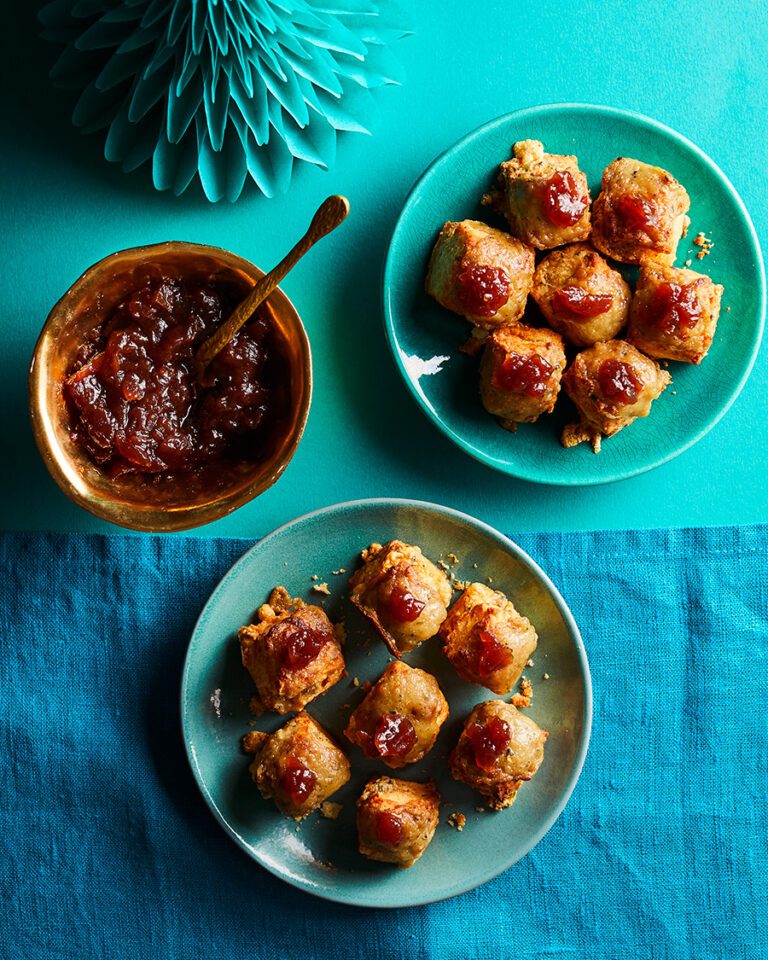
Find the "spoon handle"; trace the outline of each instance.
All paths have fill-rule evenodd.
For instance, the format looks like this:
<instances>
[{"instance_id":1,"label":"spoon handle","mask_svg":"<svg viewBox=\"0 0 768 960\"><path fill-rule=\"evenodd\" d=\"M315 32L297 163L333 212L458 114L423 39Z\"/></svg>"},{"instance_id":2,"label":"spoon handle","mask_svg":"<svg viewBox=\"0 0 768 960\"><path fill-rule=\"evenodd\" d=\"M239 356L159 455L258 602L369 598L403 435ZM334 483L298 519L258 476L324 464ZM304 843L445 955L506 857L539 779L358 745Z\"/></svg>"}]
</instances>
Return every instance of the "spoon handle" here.
<instances>
[{"instance_id":1,"label":"spoon handle","mask_svg":"<svg viewBox=\"0 0 768 960\"><path fill-rule=\"evenodd\" d=\"M249 295L235 309L230 316L200 347L195 358L199 377L215 357L252 316L256 310L269 296L288 273L316 242L328 234L343 222L349 211L349 201L340 195L333 195L325 200L317 210L306 233L273 269L256 282Z\"/></svg>"}]
</instances>

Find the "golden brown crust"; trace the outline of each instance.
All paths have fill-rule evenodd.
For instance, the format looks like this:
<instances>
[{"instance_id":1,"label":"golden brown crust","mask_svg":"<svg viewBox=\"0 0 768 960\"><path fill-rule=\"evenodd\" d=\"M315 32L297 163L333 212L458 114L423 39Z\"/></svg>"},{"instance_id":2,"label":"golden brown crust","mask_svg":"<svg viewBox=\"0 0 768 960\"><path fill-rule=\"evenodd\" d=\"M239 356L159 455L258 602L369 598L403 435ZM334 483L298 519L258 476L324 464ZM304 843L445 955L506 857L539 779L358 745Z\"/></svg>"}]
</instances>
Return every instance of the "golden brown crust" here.
<instances>
[{"instance_id":1,"label":"golden brown crust","mask_svg":"<svg viewBox=\"0 0 768 960\"><path fill-rule=\"evenodd\" d=\"M546 153L541 142L532 139L515 143L512 158L500 165L497 187L482 199L485 204L493 207L507 219L512 234L524 242L542 250L588 239L590 232L589 188L585 174L580 170L576 156ZM549 179L555 174L561 172L571 174L580 195L587 198L587 206L583 215L574 225L558 226L551 223L544 213L541 201L542 190Z\"/></svg>"},{"instance_id":2,"label":"golden brown crust","mask_svg":"<svg viewBox=\"0 0 768 960\"><path fill-rule=\"evenodd\" d=\"M548 323L574 345L583 347L614 338L627 322L630 302L632 295L629 286L619 272L611 267L588 243L577 243L552 252L539 263L535 273L532 295ZM611 306L604 312L592 317L580 317L559 307L555 295L564 288L576 286L592 296L611 296Z\"/></svg>"},{"instance_id":3,"label":"golden brown crust","mask_svg":"<svg viewBox=\"0 0 768 960\"><path fill-rule=\"evenodd\" d=\"M690 206L690 199L684 187L667 171L634 159L619 157L604 170L601 190L592 207L592 242L599 251L616 260L628 263L640 263L647 255L672 262L679 242L688 224L687 212ZM633 225L622 211L621 205L627 197L650 204L656 223L646 229Z\"/></svg>"},{"instance_id":4,"label":"golden brown crust","mask_svg":"<svg viewBox=\"0 0 768 960\"><path fill-rule=\"evenodd\" d=\"M440 636L443 642L443 652L463 679L486 687L499 695L507 694L512 690L537 645L537 634L529 620L518 613L513 604L504 594L481 583L472 583L462 594L450 610L448 617L441 627ZM478 653L485 640L499 645L511 659L508 663L489 672L478 672Z\"/></svg>"},{"instance_id":5,"label":"golden brown crust","mask_svg":"<svg viewBox=\"0 0 768 960\"><path fill-rule=\"evenodd\" d=\"M423 555L419 548L394 539L384 546L373 544L363 555L363 564L350 578L350 599L353 605L370 621L394 656L398 657L435 635L447 613L447 608L452 598L452 591L446 575ZM409 622L400 622L391 615L392 599L398 592L406 592L424 605L417 618Z\"/></svg>"},{"instance_id":6,"label":"golden brown crust","mask_svg":"<svg viewBox=\"0 0 768 960\"><path fill-rule=\"evenodd\" d=\"M522 783L533 778L544 759L544 744L548 736L533 720L519 712L514 706L501 700L491 700L477 705L467 719L457 744L449 758L449 764L452 776L457 780L477 790L484 798L491 809L498 810L511 806ZM485 770L478 766L468 731L475 725L484 726L494 718L498 718L508 725L510 737L509 747L501 754L492 770Z\"/></svg>"},{"instance_id":7,"label":"golden brown crust","mask_svg":"<svg viewBox=\"0 0 768 960\"><path fill-rule=\"evenodd\" d=\"M658 364L624 341L614 340L603 343L599 342L577 355L563 377L563 387L578 408L580 421L565 428L562 437L563 446L570 447L586 440L592 443L595 452L599 452L601 436L611 437L636 419L648 416L653 401L663 392L671 378ZM640 383L640 390L632 403L623 403L605 395L598 378L601 365L608 360L626 364Z\"/></svg>"},{"instance_id":8,"label":"golden brown crust","mask_svg":"<svg viewBox=\"0 0 768 960\"><path fill-rule=\"evenodd\" d=\"M440 797L433 781L418 783L382 776L368 782L357 802L358 849L361 854L369 859L396 864L402 868L409 868L419 859L432 839L439 820ZM382 842L377 831L377 821L381 814L395 818L400 825L402 836L394 842Z\"/></svg>"},{"instance_id":9,"label":"golden brown crust","mask_svg":"<svg viewBox=\"0 0 768 960\"><path fill-rule=\"evenodd\" d=\"M359 705L350 716L344 735L353 743L360 747L368 756L380 758L389 768L398 769L421 760L432 748L442 725L450 714L448 704L434 676L420 669L411 667L401 661L395 661L390 664ZM381 719L394 715L405 718L412 724L415 735L415 743L403 756L380 756L373 743L373 738Z\"/></svg>"},{"instance_id":10,"label":"golden brown crust","mask_svg":"<svg viewBox=\"0 0 768 960\"><path fill-rule=\"evenodd\" d=\"M562 338L559 333L543 328L535 328L522 325L506 325L496 329L487 339L480 364L480 393L485 410L499 418L503 426L525 422L535 422L540 416L553 411L560 389L561 377L566 365L566 358ZM542 394L533 396L507 390L497 385L496 380L502 367L510 357L520 357L524 360L542 357L552 368Z\"/></svg>"},{"instance_id":11,"label":"golden brown crust","mask_svg":"<svg viewBox=\"0 0 768 960\"><path fill-rule=\"evenodd\" d=\"M478 327L490 329L501 324L516 321L522 317L533 280L535 263L533 249L506 233L478 221L466 220L459 222L447 222L442 228L431 255L425 285L426 292L445 308L461 315ZM491 316L468 313L462 303L459 276L468 266L491 267L503 270L509 285L508 295L504 304Z\"/></svg>"},{"instance_id":12,"label":"golden brown crust","mask_svg":"<svg viewBox=\"0 0 768 960\"><path fill-rule=\"evenodd\" d=\"M328 689L346 674L343 655L333 626L324 610L318 606L306 604L299 599L292 599L283 588L277 588L270 596L270 600L258 610L258 623L242 626L238 632L242 661L252 678L264 707L280 714L300 709ZM307 629L324 638L325 642L317 657L305 666L298 668L287 666L284 661L283 648L290 631Z\"/></svg>"},{"instance_id":13,"label":"golden brown crust","mask_svg":"<svg viewBox=\"0 0 768 960\"><path fill-rule=\"evenodd\" d=\"M280 811L298 820L306 816L318 807L350 779L350 764L345 754L323 727L303 710L271 735L249 733L244 740L245 749L254 748L254 758L249 768L252 778L264 798L273 800ZM305 799L297 803L287 791L284 777L292 762L298 762L314 774L315 780L310 792Z\"/></svg>"},{"instance_id":14,"label":"golden brown crust","mask_svg":"<svg viewBox=\"0 0 768 960\"><path fill-rule=\"evenodd\" d=\"M711 345L718 321L723 287L715 284L708 276L687 269L675 268L663 262L648 260L641 267L630 314L630 323L627 339L647 355L657 359L666 359L698 365L705 357ZM661 284L673 284L688 288L697 303L701 313L696 323L691 327L680 325L671 330L664 330L654 321L653 300Z\"/></svg>"}]
</instances>

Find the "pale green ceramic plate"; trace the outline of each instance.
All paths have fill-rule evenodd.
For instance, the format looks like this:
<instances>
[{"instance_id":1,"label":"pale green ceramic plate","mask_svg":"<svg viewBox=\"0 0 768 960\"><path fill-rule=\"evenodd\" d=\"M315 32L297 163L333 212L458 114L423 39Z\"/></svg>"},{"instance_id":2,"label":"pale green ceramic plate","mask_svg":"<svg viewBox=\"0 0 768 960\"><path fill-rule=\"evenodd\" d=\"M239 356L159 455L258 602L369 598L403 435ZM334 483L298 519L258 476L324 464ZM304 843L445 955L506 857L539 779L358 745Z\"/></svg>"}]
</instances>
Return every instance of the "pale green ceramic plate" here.
<instances>
[{"instance_id":1,"label":"pale green ceramic plate","mask_svg":"<svg viewBox=\"0 0 768 960\"><path fill-rule=\"evenodd\" d=\"M587 749L592 710L589 669L579 631L557 589L531 559L503 535L476 520L446 508L405 500L370 500L331 507L298 519L261 540L230 570L207 603L197 623L187 655L182 684L182 726L188 754L195 778L214 815L233 839L261 865L298 888L329 899L366 906L395 907L414 905L453 896L486 882L516 862L540 840L558 817L577 781ZM354 803L368 777L389 771L340 737L348 716L363 695L352 679L375 681L389 661L383 645L345 600L347 575L332 573L341 568L353 571L360 551L373 541L384 542L396 536L419 545L434 561L456 553L458 578L491 578L535 624L541 641L528 674L534 683L534 700L528 714L550 732L543 764L534 780L522 786L514 807L501 813L477 813L480 797L450 778L445 760L472 705L494 695L460 680L440 652L437 639L424 644L405 659L436 674L452 711L431 753L422 762L403 771L404 778L434 778L443 798L453 805L444 809L435 837L420 861L407 871L365 860L356 851ZM352 761L353 779L333 798L344 805L335 822L313 814L298 826L261 798L248 775L248 758L240 752L240 737L251 728L248 701L254 689L240 661L235 633L279 583L294 594L322 604L333 618L344 616L348 633L345 651L349 676L307 709L341 741ZM468 821L461 835L444 823L452 811L464 812ZM287 719L268 714L257 721L256 728L271 731ZM313 574L329 585L331 597L311 592Z\"/></svg>"},{"instance_id":2,"label":"pale green ceramic plate","mask_svg":"<svg viewBox=\"0 0 768 960\"><path fill-rule=\"evenodd\" d=\"M480 127L438 158L415 185L394 230L384 271L384 314L391 347L406 384L434 423L464 451L504 473L532 481L565 485L593 484L628 478L666 462L699 440L723 416L742 388L753 365L761 337L765 310L765 278L759 244L744 205L723 173L700 149L672 130L648 118L607 107L583 105L548 105L515 112ZM504 227L479 201L492 182L499 162L508 158L514 141L527 138L540 139L549 152L576 154L596 197L603 168L620 154L665 167L686 186L691 198L689 239L681 241L677 264L689 259L692 240L701 229L712 235L714 250L701 262L693 258L693 268L706 272L725 287L723 310L712 350L699 368L670 363L674 383L655 404L651 415L606 441L596 457L587 444L567 451L558 444L563 425L574 418L571 402L562 397L554 414L520 428L516 435L505 432L482 408L478 393L477 361L457 352L469 329L464 320L441 308L422 291L428 258L440 227L447 220L478 219Z\"/></svg>"}]
</instances>

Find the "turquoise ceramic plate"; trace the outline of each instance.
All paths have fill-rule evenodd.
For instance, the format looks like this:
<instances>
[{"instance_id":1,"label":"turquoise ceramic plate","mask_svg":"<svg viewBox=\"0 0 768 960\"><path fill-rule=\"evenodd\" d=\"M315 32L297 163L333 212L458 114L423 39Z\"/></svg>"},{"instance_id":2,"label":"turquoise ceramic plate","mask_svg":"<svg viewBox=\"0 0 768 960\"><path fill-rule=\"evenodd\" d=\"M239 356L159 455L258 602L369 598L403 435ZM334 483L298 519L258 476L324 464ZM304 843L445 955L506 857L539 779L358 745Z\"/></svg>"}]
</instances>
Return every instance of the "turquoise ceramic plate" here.
<instances>
[{"instance_id":1,"label":"turquoise ceramic plate","mask_svg":"<svg viewBox=\"0 0 768 960\"><path fill-rule=\"evenodd\" d=\"M182 685L182 725L192 771L211 810L230 836L264 868L303 890L333 900L366 906L401 907L451 897L488 881L524 856L547 832L561 812L579 776L587 749L592 709L589 670L578 628L557 590L535 563L508 539L479 521L443 507L403 500L373 500L338 505L298 519L261 540L226 575L201 613L188 651ZM375 681L389 661L384 646L345 601L347 575L332 573L337 569L353 570L360 551L372 541L383 542L396 536L420 545L435 560L457 554L457 577L492 578L494 586L506 592L536 626L541 640L528 674L535 685L530 715L550 733L542 766L534 780L522 786L514 807L501 813L477 813L480 797L450 778L445 761L473 704L494 695L460 680L441 654L437 640L428 641L405 659L436 674L452 712L429 756L403 773L409 779L435 778L443 799L453 804L444 810L435 837L420 861L407 871L367 861L356 852L354 802L370 775L389 772L340 737L348 716L364 694L352 682ZM260 797L247 772L248 760L240 751L240 737L252 727L247 703L254 689L240 661L235 633L276 584L283 584L294 594L322 604L333 618L343 615L347 629L346 657L349 675L307 709L341 741L352 760L353 779L332 798L344 805L338 820L331 821L314 814L297 826ZM461 835L444 823L452 811L464 812L468 821ZM258 729L273 730L286 720L267 714L255 722ZM329 585L331 596L311 592L313 574Z\"/></svg>"},{"instance_id":2,"label":"turquoise ceramic plate","mask_svg":"<svg viewBox=\"0 0 768 960\"><path fill-rule=\"evenodd\" d=\"M552 105L528 109L499 118L474 131L437 159L416 184L395 227L385 266L383 292L386 325L395 360L411 392L435 424L462 449L483 462L513 476L537 482L566 485L594 484L627 478L664 463L695 443L723 416L744 385L759 346L765 309L765 277L758 241L745 207L726 177L702 151L680 135L648 118L610 108L585 105ZM574 412L569 400L561 399L554 414L511 434L501 429L479 404L477 362L458 352L469 328L463 320L440 307L422 291L427 262L438 231L446 220L477 219L504 226L478 202L493 180L498 162L508 158L513 142L526 138L540 139L551 152L577 155L596 197L603 168L618 155L634 157L667 169L685 185L691 197L691 230L679 246L678 266L691 256L692 240L701 229L715 241L712 251L701 263L694 257L693 264L725 286L724 308L711 352L699 368L670 363L674 383L653 406L653 413L604 443L602 452L595 456L587 444L565 451L558 442L562 428Z\"/></svg>"}]
</instances>

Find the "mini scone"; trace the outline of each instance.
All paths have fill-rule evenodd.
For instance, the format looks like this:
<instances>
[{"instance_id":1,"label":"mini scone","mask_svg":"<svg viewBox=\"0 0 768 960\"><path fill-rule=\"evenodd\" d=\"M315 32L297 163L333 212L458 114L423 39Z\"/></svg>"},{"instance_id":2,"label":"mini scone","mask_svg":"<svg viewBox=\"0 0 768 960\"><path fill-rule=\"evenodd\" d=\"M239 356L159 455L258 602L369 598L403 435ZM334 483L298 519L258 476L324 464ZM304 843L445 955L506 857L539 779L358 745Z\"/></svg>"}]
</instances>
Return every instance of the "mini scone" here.
<instances>
[{"instance_id":1,"label":"mini scone","mask_svg":"<svg viewBox=\"0 0 768 960\"><path fill-rule=\"evenodd\" d=\"M508 325L496 329L486 340L480 364L480 396L485 409L498 418L503 428L515 430L517 423L536 421L540 415L551 412L556 402L566 361L562 337L556 332L543 328L536 328L519 325Z\"/></svg>"},{"instance_id":2,"label":"mini scone","mask_svg":"<svg viewBox=\"0 0 768 960\"><path fill-rule=\"evenodd\" d=\"M393 661L388 666L360 704L351 715L344 733L349 740L361 748L367 757L381 759L387 766L396 769L421 760L432 748L442 725L449 715L448 704L434 676L420 669L411 667L401 661Z\"/></svg>"},{"instance_id":3,"label":"mini scone","mask_svg":"<svg viewBox=\"0 0 768 960\"><path fill-rule=\"evenodd\" d=\"M613 339L627 323L629 307L632 295L628 285L620 273L609 266L602 256L586 243L576 243L548 254L540 263L535 271L532 295L548 323L571 343L579 347L589 346L596 342Z\"/></svg>"},{"instance_id":4,"label":"mini scone","mask_svg":"<svg viewBox=\"0 0 768 960\"><path fill-rule=\"evenodd\" d=\"M544 744L549 734L512 705L501 700L492 700L478 704L472 711L465 724L457 744L448 760L453 778L478 791L491 809L501 810L512 805L523 782L532 779L541 765L544 755Z\"/></svg>"},{"instance_id":5,"label":"mini scone","mask_svg":"<svg viewBox=\"0 0 768 960\"><path fill-rule=\"evenodd\" d=\"M504 232L478 221L467 220L459 222L447 222L441 230L431 255L426 280L426 292L444 307L463 316L472 323L483 328L492 328L500 324L518 320L522 317L533 280L534 266L534 252L530 247Z\"/></svg>"},{"instance_id":6,"label":"mini scone","mask_svg":"<svg viewBox=\"0 0 768 960\"><path fill-rule=\"evenodd\" d=\"M534 140L524 140L513 145L513 158L500 164L497 186L482 199L484 203L493 207L507 219L512 234L521 240L539 249L549 249L569 243L586 240L590 233L590 196L586 175L580 170L576 156L547 154L541 142Z\"/></svg>"},{"instance_id":7,"label":"mini scone","mask_svg":"<svg viewBox=\"0 0 768 960\"><path fill-rule=\"evenodd\" d=\"M396 539L384 545L373 544L362 552L363 565L350 577L350 601L371 622L393 655L398 657L412 650L424 641L436 635L440 625L447 615L447 608L452 598L452 589L445 574L426 558L418 547Z\"/></svg>"},{"instance_id":8,"label":"mini scone","mask_svg":"<svg viewBox=\"0 0 768 960\"><path fill-rule=\"evenodd\" d=\"M698 365L707 354L713 339L719 315L723 287L716 284L707 276L688 269L676 268L662 262L646 261L641 267L630 314L628 340L649 356L659 359L669 359Z\"/></svg>"},{"instance_id":9,"label":"mini scone","mask_svg":"<svg viewBox=\"0 0 768 960\"><path fill-rule=\"evenodd\" d=\"M564 388L577 407L581 422L564 427L561 441L566 448L584 441L590 442L595 452L599 452L602 436L611 437L636 419L648 415L653 401L663 392L671 378L658 364L624 341L613 340L606 342L599 342L577 355L563 377Z\"/></svg>"},{"instance_id":10,"label":"mini scone","mask_svg":"<svg viewBox=\"0 0 768 960\"><path fill-rule=\"evenodd\" d=\"M411 867L421 856L431 841L438 823L440 798L434 782L418 783L382 776L369 781L357 801L358 852L369 859L395 864L403 868Z\"/></svg>"},{"instance_id":11,"label":"mini scone","mask_svg":"<svg viewBox=\"0 0 768 960\"><path fill-rule=\"evenodd\" d=\"M603 172L601 191L594 203L592 211L592 242L597 249L613 259L628 263L639 263L648 255L670 261L674 259L680 238L686 232L689 221L686 215L691 203L685 188L668 171L630 158L617 158Z\"/></svg>"},{"instance_id":12,"label":"mini scone","mask_svg":"<svg viewBox=\"0 0 768 960\"><path fill-rule=\"evenodd\" d=\"M344 659L333 625L322 608L304 603L298 598L292 599L284 588L278 587L272 591L268 603L261 606L257 614L258 622L240 628L238 632L242 661L256 685L259 700L265 709L281 713L298 710L328 689L346 674Z\"/></svg>"},{"instance_id":13,"label":"mini scone","mask_svg":"<svg viewBox=\"0 0 768 960\"><path fill-rule=\"evenodd\" d=\"M254 757L249 768L252 778L264 798L273 800L280 811L297 820L309 815L350 779L350 764L345 754L326 731L306 712L302 711L271 735L256 731L250 732L243 737L243 749Z\"/></svg>"},{"instance_id":14,"label":"mini scone","mask_svg":"<svg viewBox=\"0 0 768 960\"><path fill-rule=\"evenodd\" d=\"M500 695L510 693L537 645L537 634L529 620L518 613L513 604L504 594L481 583L471 583L452 607L440 630L444 654L464 680L481 685Z\"/></svg>"}]
</instances>

